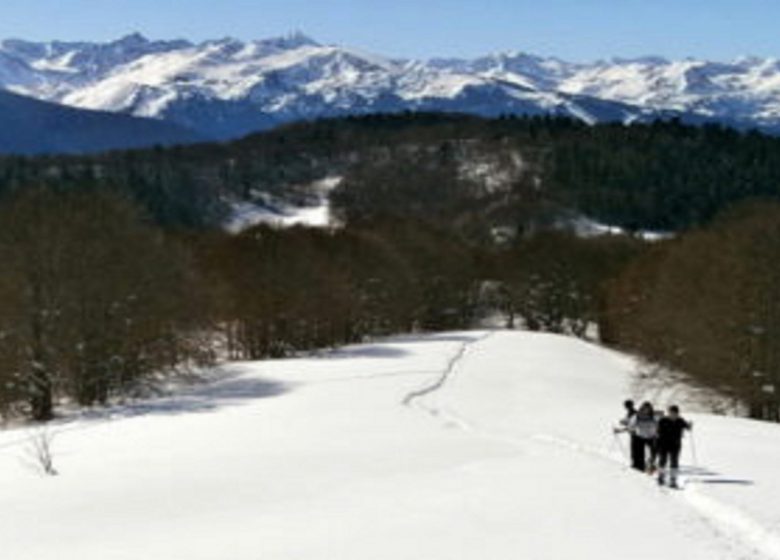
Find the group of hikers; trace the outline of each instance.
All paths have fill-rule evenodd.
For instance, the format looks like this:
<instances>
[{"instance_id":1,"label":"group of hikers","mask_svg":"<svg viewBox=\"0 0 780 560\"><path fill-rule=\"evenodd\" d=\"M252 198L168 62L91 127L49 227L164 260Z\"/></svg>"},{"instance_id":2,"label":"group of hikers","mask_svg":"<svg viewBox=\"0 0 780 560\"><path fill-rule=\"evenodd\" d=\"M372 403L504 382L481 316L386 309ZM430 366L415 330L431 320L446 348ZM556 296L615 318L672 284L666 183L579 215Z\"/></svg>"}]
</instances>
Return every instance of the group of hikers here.
<instances>
[{"instance_id":1,"label":"group of hikers","mask_svg":"<svg viewBox=\"0 0 780 560\"><path fill-rule=\"evenodd\" d=\"M620 426L615 428L615 433L626 432L630 434L631 465L634 469L651 474L657 473L659 485L663 485L668 481L669 487L678 488L679 460L684 432L692 430L692 422L686 421L680 414L679 407L675 405L669 406L666 413L661 412L657 413L650 402L645 402L636 410L633 400L624 401L625 415L620 421ZM667 463L670 467L667 474Z\"/></svg>"}]
</instances>

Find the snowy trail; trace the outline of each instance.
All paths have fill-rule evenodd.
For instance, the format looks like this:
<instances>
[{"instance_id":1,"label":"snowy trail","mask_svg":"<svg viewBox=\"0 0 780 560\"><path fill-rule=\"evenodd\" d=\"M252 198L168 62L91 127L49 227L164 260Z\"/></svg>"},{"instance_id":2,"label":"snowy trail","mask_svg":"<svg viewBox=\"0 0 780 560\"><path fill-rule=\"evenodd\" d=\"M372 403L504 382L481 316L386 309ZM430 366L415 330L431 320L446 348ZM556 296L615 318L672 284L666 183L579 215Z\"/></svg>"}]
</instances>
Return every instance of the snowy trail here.
<instances>
[{"instance_id":1,"label":"snowy trail","mask_svg":"<svg viewBox=\"0 0 780 560\"><path fill-rule=\"evenodd\" d=\"M697 482L682 492L666 492L626 468L610 448L609 429L631 384L632 359L570 338L493 330L400 338L381 343L350 347L320 357L230 365L229 372L212 383L108 415L64 424L55 441L55 465L62 475L44 479L22 462L25 430L0 431L0 540L4 558L16 560L225 560L287 559L390 560L616 559L649 560L675 556L693 560L770 559L779 557L775 527L780 526L780 487L773 470L780 461L780 427L724 418L696 417L702 455L713 474L697 470ZM753 485L704 484L708 480L745 480Z\"/></svg>"},{"instance_id":2,"label":"snowy trail","mask_svg":"<svg viewBox=\"0 0 780 560\"><path fill-rule=\"evenodd\" d=\"M462 419L457 417L454 413L426 405L424 397L442 389L453 375L458 367L465 358L470 348L492 336L493 332L488 332L477 338L463 341L458 349L448 361L445 367L433 382L408 393L402 401L404 406L418 406L432 416L445 418L448 425L456 426L466 430L470 430L470 425Z\"/></svg>"},{"instance_id":3,"label":"snowy trail","mask_svg":"<svg viewBox=\"0 0 780 560\"><path fill-rule=\"evenodd\" d=\"M692 471L693 475L684 475L685 491L677 493L664 489L658 489L672 498L685 503L702 519L713 527L720 538L732 544L738 542L743 554L753 557L780 559L780 534L739 509L707 495L698 487L696 483L745 483L749 481L716 477L705 469L684 466L681 472ZM436 417L441 417L448 427L454 426L487 439L526 448L532 441L552 446L608 463L615 468L623 464L623 470L629 472L623 452L617 456L608 448L589 444L557 435L540 433L518 437L475 427L475 423L456 411L457 405L426 405L423 401L418 405ZM466 350L488 338L489 334L469 343L465 343L449 364L442 376L433 384L409 395L409 400L430 396L439 391L446 392L447 382L453 379L455 371L465 369L462 363L468 357Z\"/></svg>"}]
</instances>

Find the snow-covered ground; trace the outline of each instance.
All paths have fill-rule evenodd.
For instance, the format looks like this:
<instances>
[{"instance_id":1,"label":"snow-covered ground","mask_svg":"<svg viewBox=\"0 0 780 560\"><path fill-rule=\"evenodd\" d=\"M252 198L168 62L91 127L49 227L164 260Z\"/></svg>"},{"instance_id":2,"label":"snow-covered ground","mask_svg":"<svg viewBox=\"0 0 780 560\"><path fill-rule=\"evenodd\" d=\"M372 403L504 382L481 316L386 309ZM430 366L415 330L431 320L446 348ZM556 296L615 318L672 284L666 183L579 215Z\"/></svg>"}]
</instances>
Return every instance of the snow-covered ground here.
<instances>
[{"instance_id":1,"label":"snow-covered ground","mask_svg":"<svg viewBox=\"0 0 780 560\"><path fill-rule=\"evenodd\" d=\"M14 39L0 41L0 88L37 98L82 108L114 111L173 120L209 136L233 137L280 122L341 114L407 109L462 111L484 114L553 112L590 122L629 122L653 120L669 110L776 132L780 123L780 65L777 58L745 57L725 62L689 59L672 61L656 57L573 62L515 51L468 59L403 60L365 53L361 49L321 44L301 34L246 42L229 38L192 43L184 40L156 41L134 34L106 43L56 41L43 43ZM211 111L203 113L203 102L220 111L217 127ZM257 122L247 122L245 116L254 112L259 116Z\"/></svg>"},{"instance_id":2,"label":"snow-covered ground","mask_svg":"<svg viewBox=\"0 0 780 560\"><path fill-rule=\"evenodd\" d=\"M697 465L688 449L683 453L689 478L684 491L660 490L648 477L628 470L610 430L630 389L636 364L629 357L570 338L508 331L483 331L400 338L382 343L350 347L314 358L226 365L217 380L168 397L61 424L53 428L56 477L43 477L28 464L29 432L23 429L0 432L0 540L3 558L17 560L84 560L427 559L720 559L780 557L780 426L695 413Z\"/></svg>"},{"instance_id":3,"label":"snow-covered ground","mask_svg":"<svg viewBox=\"0 0 780 560\"><path fill-rule=\"evenodd\" d=\"M331 213L330 192L340 184L342 177L338 176L329 176L306 186L306 190L310 191L314 197L316 203L306 206L296 206L271 200L260 203L246 201L234 203L225 227L230 233L239 233L254 226L265 224L281 228L297 226L324 228L333 225L333 219Z\"/></svg>"},{"instance_id":4,"label":"snow-covered ground","mask_svg":"<svg viewBox=\"0 0 780 560\"><path fill-rule=\"evenodd\" d=\"M311 227L327 227L330 223L330 205L328 199L321 199L317 205L309 206L276 205L272 206L264 206L249 202L242 202L234 204L226 228L230 233L237 233L258 225L263 224L284 228L299 225Z\"/></svg>"},{"instance_id":5,"label":"snow-covered ground","mask_svg":"<svg viewBox=\"0 0 780 560\"><path fill-rule=\"evenodd\" d=\"M589 238L611 235L621 236L629 233L637 238L650 242L667 240L674 237L674 233L663 231L641 230L633 232L628 232L624 229L618 226L610 225L599 222L586 217L580 217L568 222L560 225L565 229L569 229L580 237Z\"/></svg>"}]
</instances>

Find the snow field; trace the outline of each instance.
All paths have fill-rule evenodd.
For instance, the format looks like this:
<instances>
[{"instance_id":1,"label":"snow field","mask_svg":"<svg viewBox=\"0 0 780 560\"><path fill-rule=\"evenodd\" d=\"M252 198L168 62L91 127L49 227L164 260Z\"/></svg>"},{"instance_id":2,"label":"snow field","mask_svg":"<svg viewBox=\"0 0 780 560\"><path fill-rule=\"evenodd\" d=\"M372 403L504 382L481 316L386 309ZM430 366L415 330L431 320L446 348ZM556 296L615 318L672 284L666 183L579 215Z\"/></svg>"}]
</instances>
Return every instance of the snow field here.
<instances>
[{"instance_id":1,"label":"snow field","mask_svg":"<svg viewBox=\"0 0 780 560\"><path fill-rule=\"evenodd\" d=\"M57 477L43 477L25 462L28 430L0 431L0 537L4 557L16 560L81 559L239 560L248 559L535 559L776 558L780 487L774 482L780 427L735 419L695 415L700 472L683 492L659 490L651 479L626 469L609 431L629 390L635 365L631 358L569 338L516 332L484 331L401 338L302 359L226 365L216 381L184 390L174 396L116 409L93 418L69 419L52 428Z\"/></svg>"}]
</instances>

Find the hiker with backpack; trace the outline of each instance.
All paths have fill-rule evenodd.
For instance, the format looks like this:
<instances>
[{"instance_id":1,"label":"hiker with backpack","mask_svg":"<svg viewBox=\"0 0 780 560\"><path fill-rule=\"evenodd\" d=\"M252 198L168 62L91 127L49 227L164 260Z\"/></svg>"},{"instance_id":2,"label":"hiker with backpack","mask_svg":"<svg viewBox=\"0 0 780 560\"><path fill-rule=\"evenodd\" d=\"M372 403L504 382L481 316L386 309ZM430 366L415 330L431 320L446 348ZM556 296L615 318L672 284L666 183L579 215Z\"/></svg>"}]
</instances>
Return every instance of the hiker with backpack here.
<instances>
[{"instance_id":1,"label":"hiker with backpack","mask_svg":"<svg viewBox=\"0 0 780 560\"><path fill-rule=\"evenodd\" d=\"M652 404L646 401L640 407L628 422L627 429L632 436L631 443L632 467L643 472L653 472L655 467L656 451L656 442L658 423Z\"/></svg>"},{"instance_id":2,"label":"hiker with backpack","mask_svg":"<svg viewBox=\"0 0 780 560\"><path fill-rule=\"evenodd\" d=\"M632 400L627 400L623 403L627 414L619 422L620 426L614 429L615 434L626 432L630 433L631 467L642 472L652 471L655 464L656 450L657 421L655 412L650 402L644 402L637 411Z\"/></svg>"}]
</instances>

